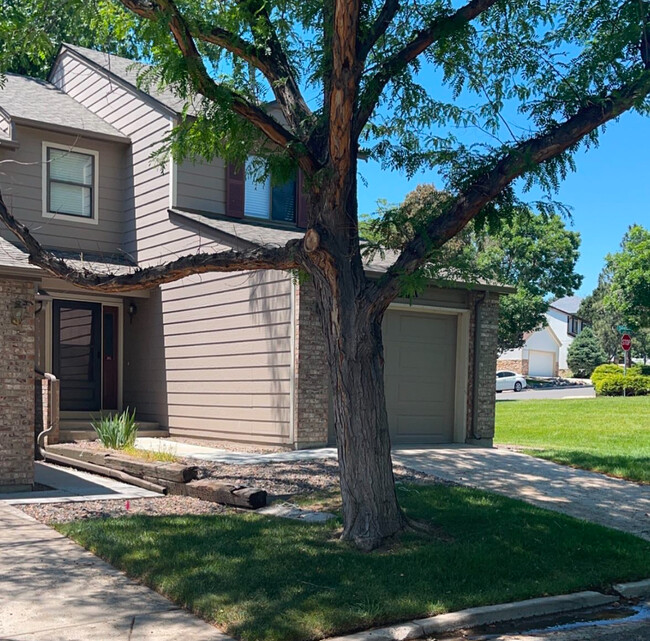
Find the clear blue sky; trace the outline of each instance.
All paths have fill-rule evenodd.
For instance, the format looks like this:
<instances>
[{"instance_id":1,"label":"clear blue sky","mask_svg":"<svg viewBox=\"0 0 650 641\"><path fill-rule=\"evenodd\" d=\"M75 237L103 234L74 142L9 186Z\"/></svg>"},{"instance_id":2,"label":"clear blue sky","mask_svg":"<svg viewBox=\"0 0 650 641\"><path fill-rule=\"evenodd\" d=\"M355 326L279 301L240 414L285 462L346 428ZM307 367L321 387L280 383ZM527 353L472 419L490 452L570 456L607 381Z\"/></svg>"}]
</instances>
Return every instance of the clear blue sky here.
<instances>
[{"instance_id":1,"label":"clear blue sky","mask_svg":"<svg viewBox=\"0 0 650 641\"><path fill-rule=\"evenodd\" d=\"M573 219L566 224L581 234L581 255L576 271L585 277L578 295L588 295L595 287L607 253L616 251L628 226L636 222L650 229L650 118L643 118L635 113L627 113L617 122L610 123L605 132L601 134L599 147L580 152L576 157L577 171L569 175L561 187L556 198L573 209ZM419 174L409 181L404 174L382 170L376 162L360 162L360 173L368 184L359 183L359 212L366 213L376 212L376 200L385 199L391 203L399 203L418 183L431 182L441 185L433 172Z\"/></svg>"}]
</instances>

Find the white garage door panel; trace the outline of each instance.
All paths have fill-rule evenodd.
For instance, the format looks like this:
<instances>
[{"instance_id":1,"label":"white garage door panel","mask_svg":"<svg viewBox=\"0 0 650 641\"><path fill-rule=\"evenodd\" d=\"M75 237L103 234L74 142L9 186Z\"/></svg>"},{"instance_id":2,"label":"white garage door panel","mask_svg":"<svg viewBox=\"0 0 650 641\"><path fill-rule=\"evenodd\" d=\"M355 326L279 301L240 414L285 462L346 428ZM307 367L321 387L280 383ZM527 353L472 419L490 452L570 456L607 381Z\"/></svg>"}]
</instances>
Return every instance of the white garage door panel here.
<instances>
[{"instance_id":1,"label":"white garage door panel","mask_svg":"<svg viewBox=\"0 0 650 641\"><path fill-rule=\"evenodd\" d=\"M383 329L384 335L386 396L392 443L432 443L451 442L453 438L456 360L456 336L457 318L453 316L390 310L385 317Z\"/></svg>"},{"instance_id":2,"label":"white garage door panel","mask_svg":"<svg viewBox=\"0 0 650 641\"><path fill-rule=\"evenodd\" d=\"M529 353L529 375L533 376L548 377L554 376L554 356L553 352L535 351L531 350Z\"/></svg>"}]
</instances>

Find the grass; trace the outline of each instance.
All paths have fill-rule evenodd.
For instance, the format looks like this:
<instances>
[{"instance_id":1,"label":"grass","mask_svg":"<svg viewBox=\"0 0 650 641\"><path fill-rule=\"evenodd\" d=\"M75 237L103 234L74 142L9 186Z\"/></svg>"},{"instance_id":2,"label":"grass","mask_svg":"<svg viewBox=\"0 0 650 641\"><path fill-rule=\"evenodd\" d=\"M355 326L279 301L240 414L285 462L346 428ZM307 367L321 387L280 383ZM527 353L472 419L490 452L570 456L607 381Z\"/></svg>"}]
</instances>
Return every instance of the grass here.
<instances>
[{"instance_id":1,"label":"grass","mask_svg":"<svg viewBox=\"0 0 650 641\"><path fill-rule=\"evenodd\" d=\"M650 542L514 500L465 487L400 485L399 498L409 516L434 522L446 535L436 540L413 533L405 534L398 545L367 555L338 540L340 521L317 525L244 513L210 516L176 516L156 517L136 515L104 520L89 520L57 525L57 529L124 571L244 641L294 641L321 638L365 628L480 605L588 589L603 589L615 582L650 577Z\"/></svg>"},{"instance_id":2,"label":"grass","mask_svg":"<svg viewBox=\"0 0 650 641\"><path fill-rule=\"evenodd\" d=\"M176 462L179 458L175 453L173 448L168 449L164 447L157 451L143 450L139 449L134 446L128 446L118 451L118 453L124 453L128 455L142 459L148 462Z\"/></svg>"},{"instance_id":3,"label":"grass","mask_svg":"<svg viewBox=\"0 0 650 641\"><path fill-rule=\"evenodd\" d=\"M497 402L495 442L522 447L531 455L560 463L642 483L650 483L650 397L599 397L580 399Z\"/></svg>"}]
</instances>

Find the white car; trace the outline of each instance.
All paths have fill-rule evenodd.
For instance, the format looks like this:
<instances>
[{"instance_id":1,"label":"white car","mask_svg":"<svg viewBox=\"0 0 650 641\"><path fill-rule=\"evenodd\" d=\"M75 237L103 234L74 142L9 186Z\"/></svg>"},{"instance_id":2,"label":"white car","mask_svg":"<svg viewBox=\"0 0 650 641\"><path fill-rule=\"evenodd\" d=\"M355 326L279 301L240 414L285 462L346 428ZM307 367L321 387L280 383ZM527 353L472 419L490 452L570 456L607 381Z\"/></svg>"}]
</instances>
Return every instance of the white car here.
<instances>
[{"instance_id":1,"label":"white car","mask_svg":"<svg viewBox=\"0 0 650 641\"><path fill-rule=\"evenodd\" d=\"M499 371L496 375L496 392L499 393L505 390L512 390L518 392L527 387L526 379L521 375L511 371Z\"/></svg>"}]
</instances>

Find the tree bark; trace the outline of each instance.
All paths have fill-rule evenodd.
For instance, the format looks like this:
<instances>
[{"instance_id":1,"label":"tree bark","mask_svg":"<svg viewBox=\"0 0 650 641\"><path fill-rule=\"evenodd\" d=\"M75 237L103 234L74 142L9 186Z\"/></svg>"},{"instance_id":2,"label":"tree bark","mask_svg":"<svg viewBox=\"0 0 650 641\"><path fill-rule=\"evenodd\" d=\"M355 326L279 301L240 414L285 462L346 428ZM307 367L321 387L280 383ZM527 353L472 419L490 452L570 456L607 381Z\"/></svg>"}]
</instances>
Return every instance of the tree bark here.
<instances>
[{"instance_id":1,"label":"tree bark","mask_svg":"<svg viewBox=\"0 0 650 641\"><path fill-rule=\"evenodd\" d=\"M404 529L406 520L397 502L392 465L390 440L384 390L384 362L381 326L384 310L378 310L367 295L369 283L363 269L356 226L356 169L332 182L335 186L311 204L319 210L319 219L324 223L318 248L309 253L311 260L308 269L313 277L319 314L326 344L333 400L334 427L336 431L344 522L343 538L368 551L377 548Z\"/></svg>"}]
</instances>

